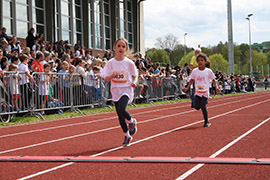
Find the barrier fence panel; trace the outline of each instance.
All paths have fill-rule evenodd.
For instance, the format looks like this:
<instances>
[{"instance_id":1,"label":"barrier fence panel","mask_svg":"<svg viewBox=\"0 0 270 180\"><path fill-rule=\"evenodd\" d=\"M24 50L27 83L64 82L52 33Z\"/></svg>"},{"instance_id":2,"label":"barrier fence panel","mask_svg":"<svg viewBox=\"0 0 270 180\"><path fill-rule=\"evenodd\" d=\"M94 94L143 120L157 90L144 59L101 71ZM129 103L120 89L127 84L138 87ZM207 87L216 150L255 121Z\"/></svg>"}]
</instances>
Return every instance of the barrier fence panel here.
<instances>
[{"instance_id":1,"label":"barrier fence panel","mask_svg":"<svg viewBox=\"0 0 270 180\"><path fill-rule=\"evenodd\" d=\"M112 105L112 96L110 90L110 82L105 82L105 80L100 78L98 74L90 73L84 78L78 74L60 73L32 73L33 81L29 80L25 73L9 72L4 72L4 76L0 80L0 101L1 105L0 110L0 121L8 122L14 114L21 113L32 115L38 114L38 115L54 113L62 114L64 110L70 110L75 111L82 107L108 106ZM183 91L185 86L184 81L179 78L168 76L169 77L159 78L156 77L152 78L148 77L143 80L139 80L138 85L134 90L134 103L151 102L160 100L177 99L186 94ZM257 87L266 89L269 84L269 81L262 81L256 83Z\"/></svg>"}]
</instances>

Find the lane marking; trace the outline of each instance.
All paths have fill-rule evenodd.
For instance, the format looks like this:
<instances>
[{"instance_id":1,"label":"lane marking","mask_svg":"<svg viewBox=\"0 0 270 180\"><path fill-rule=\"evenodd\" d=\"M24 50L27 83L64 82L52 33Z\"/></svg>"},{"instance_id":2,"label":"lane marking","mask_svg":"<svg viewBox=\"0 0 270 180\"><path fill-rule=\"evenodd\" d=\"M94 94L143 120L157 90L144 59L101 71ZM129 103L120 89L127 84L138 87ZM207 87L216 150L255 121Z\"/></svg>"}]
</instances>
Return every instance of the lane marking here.
<instances>
[{"instance_id":1,"label":"lane marking","mask_svg":"<svg viewBox=\"0 0 270 180\"><path fill-rule=\"evenodd\" d=\"M71 139L80 137L84 136L98 133L106 131L111 130L118 128L120 128L119 124L118 126L116 126L99 130L79 134L62 138L51 140L43 142L25 146L20 147L2 151L0 151L0 154L2 154L16 151L26 149L35 147L39 146L53 143ZM137 124L139 124L154 121L161 119L165 119L171 117L189 113L197 111L198 110L188 110L190 111L186 111L178 113L162 116L155 118L150 119L138 122ZM214 108L219 106L223 106L228 104L232 104L232 102L227 102L229 103L226 103L215 105L209 108ZM245 106L244 108L246 108L255 105L253 104L251 105ZM228 112L234 112L238 110L237 108L236 110L230 111ZM200 122L198 123L205 121L203 120L197 122ZM238 101L234 103L237 103L241 101ZM243 108L238 108L241 110ZM222 116L224 113L220 115ZM211 119L210 117L209 120ZM247 100L246 98L245 100ZM259 103L261 103L260 101Z\"/></svg>"},{"instance_id":2,"label":"lane marking","mask_svg":"<svg viewBox=\"0 0 270 180\"><path fill-rule=\"evenodd\" d=\"M269 118L260 123L245 133L240 136L236 139L225 146L210 156L208 157L213 158L214 158L229 148L243 138L261 126L270 120L270 116ZM177 178L177 180L183 180L199 169L203 166L205 165L203 164L199 164L197 165L188 171L184 173L184 174Z\"/></svg>"},{"instance_id":3,"label":"lane marking","mask_svg":"<svg viewBox=\"0 0 270 180\"><path fill-rule=\"evenodd\" d=\"M223 96L212 99L211 101L215 100L215 102L223 101L223 99L233 99L238 97L243 96L247 97L254 96L257 94L263 95L270 94L270 92L268 91L265 91L261 92L255 92L244 94L239 94L232 96ZM58 119L47 121L43 121L36 123L25 124L21 124L9 126L0 127L0 129L7 129L17 127L25 126L29 126L39 124L44 124L54 122L60 121L64 121L68 119L73 119L80 118L79 116L77 117L72 117L68 118ZM156 106L145 107L147 108L158 107L163 106L165 105L154 105ZM105 114L110 113L112 112L105 112L101 113L98 114ZM81 116L84 117L88 117L93 115L84 115L86 116ZM136 109L132 109L130 110L143 109L141 108L137 108ZM184 102L177 102L180 103L186 103ZM190 103L190 101L185 101L188 102ZM219 100L216 100L217 99Z\"/></svg>"},{"instance_id":4,"label":"lane marking","mask_svg":"<svg viewBox=\"0 0 270 180\"><path fill-rule=\"evenodd\" d=\"M100 119L98 120L89 121L85 122L76 123L64 125L52 127L39 129L27 131L17 133L2 135L1 134L0 138L12 137L13 136L22 135L32 133L45 131L52 130L56 129L69 127L72 126L72 127L78 125L90 124L93 123L102 122L106 120L111 120L117 118L117 116L115 116L113 117ZM146 111L135 113L134 112L133 116L137 115L141 115L141 114L157 112L159 111L171 109L176 109L186 107L190 105L184 105L182 106L177 106L169 108L164 108L153 110ZM246 101L251 99L255 99L259 97L263 97L263 94L262 96L250 97L252 98L237 101L237 103L242 101ZM228 100L232 99L236 99L234 98L231 98ZM218 100L214 102L219 102ZM232 102L235 103L236 103L236 101ZM207 107L210 108L212 107Z\"/></svg>"},{"instance_id":5,"label":"lane marking","mask_svg":"<svg viewBox=\"0 0 270 180\"><path fill-rule=\"evenodd\" d=\"M148 140L153 138L161 136L172 132L177 131L184 128L197 124L204 121L205 120L201 120L190 124L179 127L168 131L151 136L131 143L130 145L134 145ZM34 177L44 174L48 173L55 170L66 167L75 163L72 162L71 163L67 163L50 169L44 170L34 174L20 178L19 180L25 180ZM223 114L224 115L225 115L238 111L260 104L270 101L270 100L267 100L260 102L243 107L235 110L224 113ZM95 157L111 152L124 148L122 146L118 146L120 147L113 148L109 150L92 155L89 157ZM209 118L209 120L216 118L221 116L222 114L219 115ZM203 164L202 165L198 165L193 168L194 169L199 169ZM268 119L269 121L269 118Z\"/></svg>"}]
</instances>

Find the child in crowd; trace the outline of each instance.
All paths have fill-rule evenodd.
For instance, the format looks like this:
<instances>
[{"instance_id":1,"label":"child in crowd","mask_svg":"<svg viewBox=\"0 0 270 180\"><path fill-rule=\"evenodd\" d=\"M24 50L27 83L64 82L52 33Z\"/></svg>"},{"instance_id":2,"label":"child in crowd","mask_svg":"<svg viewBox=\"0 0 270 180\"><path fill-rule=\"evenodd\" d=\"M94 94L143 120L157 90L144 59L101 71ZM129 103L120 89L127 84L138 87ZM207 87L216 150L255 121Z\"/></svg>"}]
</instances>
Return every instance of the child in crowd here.
<instances>
[{"instance_id":1,"label":"child in crowd","mask_svg":"<svg viewBox=\"0 0 270 180\"><path fill-rule=\"evenodd\" d=\"M49 75L51 68L51 66L47 63L48 64L44 64L44 73L46 74L42 74L40 75L39 88L39 93L41 101L41 109L45 108L45 105L48 100L49 91L50 77L50 73ZM42 115L45 114L43 110L41 112Z\"/></svg>"},{"instance_id":2,"label":"child in crowd","mask_svg":"<svg viewBox=\"0 0 270 180\"><path fill-rule=\"evenodd\" d=\"M10 72L14 72L16 74L9 74L8 82L10 93L12 97L12 104L14 108L14 110L19 111L18 104L19 106L19 80L21 77L18 73L18 69L17 65L13 64L10 64L8 68L8 69Z\"/></svg>"},{"instance_id":3,"label":"child in crowd","mask_svg":"<svg viewBox=\"0 0 270 180\"><path fill-rule=\"evenodd\" d=\"M120 124L125 135L124 138L123 146L128 146L133 138L130 136L135 134L137 130L136 125L136 119L132 118L128 111L126 110L126 106L133 101L134 93L134 88L136 87L138 80L138 72L136 67L133 61L127 58L126 55L129 51L128 42L125 38L119 38L114 45L114 49L116 56L109 61L104 68L101 73L101 77L105 79L106 82L111 81L111 88L112 100L114 101ZM126 120L127 118L129 126L127 126Z\"/></svg>"},{"instance_id":4,"label":"child in crowd","mask_svg":"<svg viewBox=\"0 0 270 180\"><path fill-rule=\"evenodd\" d=\"M204 118L204 127L209 127L211 124L208 119L208 114L206 106L207 102L208 104L209 92L210 83L211 81L215 84L216 90L218 94L220 93L220 89L219 89L215 79L215 75L212 71L211 69L205 67L205 65L208 60L207 56L201 53L196 57L196 59L198 66L198 67L193 70L190 76L190 81L188 85L185 89L186 93L189 89L191 85L195 80L195 109L199 110L200 109L202 110Z\"/></svg>"}]
</instances>

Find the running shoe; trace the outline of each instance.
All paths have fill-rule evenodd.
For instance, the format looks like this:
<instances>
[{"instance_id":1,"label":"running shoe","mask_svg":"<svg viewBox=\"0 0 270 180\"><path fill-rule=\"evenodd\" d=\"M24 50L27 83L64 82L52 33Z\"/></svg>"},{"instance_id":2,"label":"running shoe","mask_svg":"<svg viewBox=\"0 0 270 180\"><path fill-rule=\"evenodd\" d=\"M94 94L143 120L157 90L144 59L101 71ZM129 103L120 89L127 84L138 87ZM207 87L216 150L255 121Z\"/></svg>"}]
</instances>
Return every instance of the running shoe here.
<instances>
[{"instance_id":1,"label":"running shoe","mask_svg":"<svg viewBox=\"0 0 270 180\"><path fill-rule=\"evenodd\" d=\"M210 122L206 122L203 127L210 127L211 125L211 123Z\"/></svg>"},{"instance_id":2,"label":"running shoe","mask_svg":"<svg viewBox=\"0 0 270 180\"><path fill-rule=\"evenodd\" d=\"M132 137L130 136L125 136L124 139L122 146L124 147L129 146L131 141L132 141Z\"/></svg>"},{"instance_id":3,"label":"running shoe","mask_svg":"<svg viewBox=\"0 0 270 180\"><path fill-rule=\"evenodd\" d=\"M136 123L136 119L134 118L132 118L133 122L131 123L129 123L129 131L130 135L134 135L135 134L137 130Z\"/></svg>"}]
</instances>

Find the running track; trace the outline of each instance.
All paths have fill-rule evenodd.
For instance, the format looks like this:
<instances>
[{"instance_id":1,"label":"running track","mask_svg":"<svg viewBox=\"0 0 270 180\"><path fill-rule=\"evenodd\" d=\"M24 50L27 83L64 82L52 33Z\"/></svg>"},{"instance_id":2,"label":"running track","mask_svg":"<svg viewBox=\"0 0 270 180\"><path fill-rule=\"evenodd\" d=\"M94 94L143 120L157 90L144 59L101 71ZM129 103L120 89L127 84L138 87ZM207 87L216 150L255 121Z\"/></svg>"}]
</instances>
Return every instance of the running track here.
<instances>
[{"instance_id":1,"label":"running track","mask_svg":"<svg viewBox=\"0 0 270 180\"><path fill-rule=\"evenodd\" d=\"M120 156L177 157L214 157L251 158L270 158L270 91L251 93L210 99L208 105L209 118L212 123L210 128L203 128L202 113L190 108L190 102L182 102L173 104L128 110L138 120L138 131L129 147L122 148L123 135L115 112L105 113L88 116L43 122L34 124L0 128L0 156L87 156L98 157L107 156L111 157ZM77 179L185 179L205 179L209 180L226 179L270 179L270 165L216 164L165 163L78 163L70 162L66 163L54 162L0 162L0 180L17 179Z\"/></svg>"}]
</instances>

